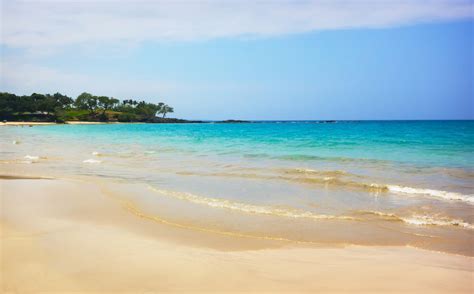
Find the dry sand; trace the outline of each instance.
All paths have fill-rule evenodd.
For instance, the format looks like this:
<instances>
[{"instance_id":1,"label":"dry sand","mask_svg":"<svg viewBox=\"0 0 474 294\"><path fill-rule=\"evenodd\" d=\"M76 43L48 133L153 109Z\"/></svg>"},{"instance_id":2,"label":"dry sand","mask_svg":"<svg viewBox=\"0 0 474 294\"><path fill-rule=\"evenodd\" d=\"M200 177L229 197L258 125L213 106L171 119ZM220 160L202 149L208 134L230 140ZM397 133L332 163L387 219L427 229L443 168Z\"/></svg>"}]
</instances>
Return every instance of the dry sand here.
<instances>
[{"instance_id":1,"label":"dry sand","mask_svg":"<svg viewBox=\"0 0 474 294\"><path fill-rule=\"evenodd\" d=\"M387 292L396 293L474 293L473 258L426 251L408 247L381 247L307 248L294 244L244 239L171 227L136 217L106 193L101 185L69 180L15 179L8 177L0 180L1 207L0 211L1 227L1 290L5 293L71 292L80 293L86 292L133 293L174 291L195 292L244 292L248 291L265 292L348 292L373 293Z\"/></svg>"},{"instance_id":2,"label":"dry sand","mask_svg":"<svg viewBox=\"0 0 474 294\"><path fill-rule=\"evenodd\" d=\"M0 122L0 126L33 126L52 125L59 124L61 123L49 122L22 122L12 121L10 122ZM80 121L67 121L66 124L80 125L84 124L88 125L91 124L110 124L119 123L117 122L100 122Z\"/></svg>"},{"instance_id":3,"label":"dry sand","mask_svg":"<svg viewBox=\"0 0 474 294\"><path fill-rule=\"evenodd\" d=\"M49 125L53 125L57 123L51 122L19 122L13 121L11 122L0 122L0 126L32 126Z\"/></svg>"}]
</instances>

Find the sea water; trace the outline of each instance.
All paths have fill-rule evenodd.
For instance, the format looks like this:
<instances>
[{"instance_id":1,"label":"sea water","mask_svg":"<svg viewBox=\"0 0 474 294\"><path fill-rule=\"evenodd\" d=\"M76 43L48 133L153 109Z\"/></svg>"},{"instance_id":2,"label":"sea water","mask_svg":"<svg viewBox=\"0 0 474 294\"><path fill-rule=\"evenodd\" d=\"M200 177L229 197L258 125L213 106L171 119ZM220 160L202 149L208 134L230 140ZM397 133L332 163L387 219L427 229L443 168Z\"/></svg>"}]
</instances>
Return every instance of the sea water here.
<instances>
[{"instance_id":1,"label":"sea water","mask_svg":"<svg viewBox=\"0 0 474 294\"><path fill-rule=\"evenodd\" d=\"M129 202L129 212L154 221L189 229L244 238L251 238L310 244L406 245L473 256L474 229L474 121L340 121L333 123L306 121L302 122L260 122L231 124L215 123L191 124L132 124L60 125L29 127L1 127L1 174L34 175L104 181L117 184L110 190ZM124 193L119 188L122 184L133 185L132 192Z\"/></svg>"}]
</instances>

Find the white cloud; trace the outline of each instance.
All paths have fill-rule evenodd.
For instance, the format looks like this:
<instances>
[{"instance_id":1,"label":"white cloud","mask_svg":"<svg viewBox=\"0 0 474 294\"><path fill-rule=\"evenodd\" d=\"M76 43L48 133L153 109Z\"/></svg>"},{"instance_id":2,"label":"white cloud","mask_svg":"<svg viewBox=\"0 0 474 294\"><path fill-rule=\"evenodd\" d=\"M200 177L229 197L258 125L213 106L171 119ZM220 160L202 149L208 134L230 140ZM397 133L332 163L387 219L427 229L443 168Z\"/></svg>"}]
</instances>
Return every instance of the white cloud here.
<instances>
[{"instance_id":1,"label":"white cloud","mask_svg":"<svg viewBox=\"0 0 474 294\"><path fill-rule=\"evenodd\" d=\"M401 0L357 1L353 0L313 1L122 1L114 0L34 1L2 0L1 10L2 28L1 42L8 46L30 50L39 49L47 51L70 45L81 45L111 43L119 45L149 41L189 41L236 37L265 37L313 31L353 28L376 28L403 25L420 22L445 21L473 17L473 8L471 0Z\"/></svg>"},{"instance_id":2,"label":"white cloud","mask_svg":"<svg viewBox=\"0 0 474 294\"><path fill-rule=\"evenodd\" d=\"M7 91L22 95L30 94L34 92L43 93L51 93L60 92L67 95L76 96L82 92L86 91L98 95L102 95L113 96L122 99L133 97L138 99L141 97L136 97L138 88L140 95L154 95L151 97L142 97L142 99L147 98L148 100L166 96L165 94L174 91L179 85L169 82L156 79L135 79L128 77L124 78L119 76L89 75L58 70L43 66L18 62L0 61L0 71L3 73L0 78L0 91ZM122 80L126 80L126 82L118 82Z\"/></svg>"}]
</instances>

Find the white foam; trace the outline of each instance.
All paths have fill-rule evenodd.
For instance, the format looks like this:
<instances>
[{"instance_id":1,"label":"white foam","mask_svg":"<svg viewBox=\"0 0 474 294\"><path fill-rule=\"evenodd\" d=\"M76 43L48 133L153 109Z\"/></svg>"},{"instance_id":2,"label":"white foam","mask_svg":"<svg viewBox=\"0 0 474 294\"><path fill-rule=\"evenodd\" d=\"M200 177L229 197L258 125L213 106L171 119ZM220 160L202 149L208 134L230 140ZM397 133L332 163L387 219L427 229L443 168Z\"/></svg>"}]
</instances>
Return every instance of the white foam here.
<instances>
[{"instance_id":1,"label":"white foam","mask_svg":"<svg viewBox=\"0 0 474 294\"><path fill-rule=\"evenodd\" d=\"M406 216L399 216L393 213L368 210L369 211L362 211L359 213L365 214L369 214L378 216L385 219L389 219L403 222L411 225L422 226L426 226L430 225L435 226L456 226L468 229L474 229L474 225L463 221L458 219L452 219L447 217L439 216L418 215Z\"/></svg>"},{"instance_id":2,"label":"white foam","mask_svg":"<svg viewBox=\"0 0 474 294\"><path fill-rule=\"evenodd\" d=\"M347 216L340 216L317 214L307 211L301 211L294 209L286 209L264 206L259 206L246 203L237 202L224 199L213 198L195 195L190 193L181 192L158 189L149 185L149 189L160 194L182 200L188 201L192 203L209 206L215 208L219 208L237 211L254 214L258 214L278 216L293 218L305 218L319 220L328 220L332 219L347 220L354 220L355 218Z\"/></svg>"},{"instance_id":3,"label":"white foam","mask_svg":"<svg viewBox=\"0 0 474 294\"><path fill-rule=\"evenodd\" d=\"M374 215L385 218L400 219L400 217L392 213L376 211L372 210L365 210L360 212L364 214L369 214Z\"/></svg>"},{"instance_id":4,"label":"white foam","mask_svg":"<svg viewBox=\"0 0 474 294\"><path fill-rule=\"evenodd\" d=\"M404 218L401 218L404 222L412 225L423 226L429 225L438 226L457 226L468 229L474 229L474 225L470 224L458 219L452 219L444 217L433 217L422 215L415 215L413 216Z\"/></svg>"},{"instance_id":5,"label":"white foam","mask_svg":"<svg viewBox=\"0 0 474 294\"><path fill-rule=\"evenodd\" d=\"M425 189L418 188L406 187L395 185L387 185L387 189L391 192L397 193L417 195L425 195L429 196L443 199L448 200L453 200L462 201L467 203L474 204L474 195L466 195L454 192L442 191L441 190Z\"/></svg>"},{"instance_id":6,"label":"white foam","mask_svg":"<svg viewBox=\"0 0 474 294\"><path fill-rule=\"evenodd\" d=\"M319 171L312 169L300 168L296 168L295 170L296 172L305 173L316 173Z\"/></svg>"},{"instance_id":7,"label":"white foam","mask_svg":"<svg viewBox=\"0 0 474 294\"><path fill-rule=\"evenodd\" d=\"M83 163L96 164L98 164L102 162L102 161L94 159L86 159L88 160L84 160Z\"/></svg>"},{"instance_id":8,"label":"white foam","mask_svg":"<svg viewBox=\"0 0 474 294\"><path fill-rule=\"evenodd\" d=\"M26 159L31 160L36 161L34 160L39 160L39 156L35 156L27 155L23 157Z\"/></svg>"},{"instance_id":9,"label":"white foam","mask_svg":"<svg viewBox=\"0 0 474 294\"><path fill-rule=\"evenodd\" d=\"M101 155L100 154L99 152L95 151L94 152L93 150L92 155L97 156Z\"/></svg>"}]
</instances>

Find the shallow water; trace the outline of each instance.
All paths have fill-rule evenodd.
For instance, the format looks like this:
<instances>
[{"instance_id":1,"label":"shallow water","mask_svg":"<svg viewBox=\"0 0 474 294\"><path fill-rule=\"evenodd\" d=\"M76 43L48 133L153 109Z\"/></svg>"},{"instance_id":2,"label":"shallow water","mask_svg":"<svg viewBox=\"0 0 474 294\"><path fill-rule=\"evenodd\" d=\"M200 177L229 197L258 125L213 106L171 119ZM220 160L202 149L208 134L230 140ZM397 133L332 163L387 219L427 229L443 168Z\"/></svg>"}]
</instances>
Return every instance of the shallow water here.
<instances>
[{"instance_id":1,"label":"shallow water","mask_svg":"<svg viewBox=\"0 0 474 294\"><path fill-rule=\"evenodd\" d=\"M232 124L124 124L98 125L64 125L29 127L1 127L1 173L26 175L62 177L76 177L117 182L116 194L128 201L131 212L151 220L163 220L169 224L240 237L259 238L316 244L407 245L473 256L474 218L474 121L412 121L408 122L343 122L322 124L313 122ZM118 182L136 185L134 193L121 193Z\"/></svg>"}]
</instances>

